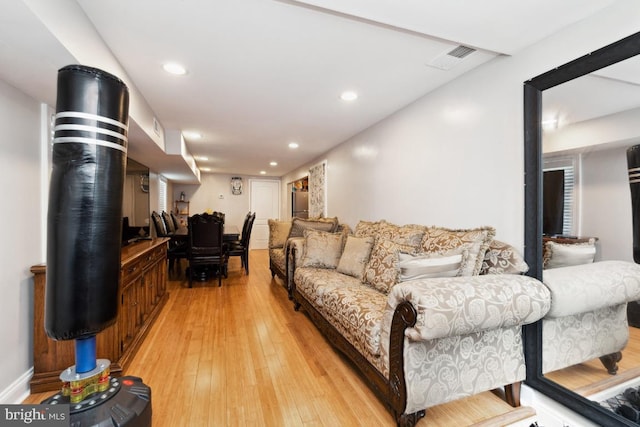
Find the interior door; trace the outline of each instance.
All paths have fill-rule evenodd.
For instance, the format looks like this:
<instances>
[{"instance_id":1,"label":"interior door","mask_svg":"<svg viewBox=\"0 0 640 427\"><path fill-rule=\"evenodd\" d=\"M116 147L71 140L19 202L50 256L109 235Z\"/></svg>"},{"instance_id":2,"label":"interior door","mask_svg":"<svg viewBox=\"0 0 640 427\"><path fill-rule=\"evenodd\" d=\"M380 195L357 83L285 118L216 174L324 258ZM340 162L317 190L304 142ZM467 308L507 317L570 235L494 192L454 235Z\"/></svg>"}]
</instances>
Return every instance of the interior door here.
<instances>
[{"instance_id":1,"label":"interior door","mask_svg":"<svg viewBox=\"0 0 640 427\"><path fill-rule=\"evenodd\" d=\"M254 223L251 235L250 244L250 249L267 249L269 236L268 219L280 219L280 181L272 180L256 180L250 180L250 210L256 213L256 217Z\"/></svg>"}]
</instances>

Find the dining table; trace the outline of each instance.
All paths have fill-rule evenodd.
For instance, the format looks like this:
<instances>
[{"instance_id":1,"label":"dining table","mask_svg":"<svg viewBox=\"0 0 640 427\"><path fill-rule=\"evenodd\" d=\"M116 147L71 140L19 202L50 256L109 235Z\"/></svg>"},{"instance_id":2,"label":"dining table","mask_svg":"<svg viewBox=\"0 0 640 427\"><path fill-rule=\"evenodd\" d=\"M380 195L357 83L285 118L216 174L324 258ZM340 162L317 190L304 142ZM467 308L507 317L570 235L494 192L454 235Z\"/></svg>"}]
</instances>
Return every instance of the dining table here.
<instances>
[{"instance_id":1,"label":"dining table","mask_svg":"<svg viewBox=\"0 0 640 427\"><path fill-rule=\"evenodd\" d=\"M239 228L235 225L225 224L223 231L223 242L236 241L240 239L240 233ZM181 242L185 242L188 237L188 226L181 226L170 236L174 241Z\"/></svg>"}]
</instances>

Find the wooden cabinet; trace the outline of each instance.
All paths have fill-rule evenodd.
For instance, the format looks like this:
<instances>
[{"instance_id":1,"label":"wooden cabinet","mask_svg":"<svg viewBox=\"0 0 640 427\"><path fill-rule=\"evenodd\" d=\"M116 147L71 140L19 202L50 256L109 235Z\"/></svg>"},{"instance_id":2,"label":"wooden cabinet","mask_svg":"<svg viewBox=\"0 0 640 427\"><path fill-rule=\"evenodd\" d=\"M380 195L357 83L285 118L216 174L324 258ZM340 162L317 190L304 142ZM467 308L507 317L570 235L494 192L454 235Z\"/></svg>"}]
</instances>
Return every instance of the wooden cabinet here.
<instances>
[{"instance_id":1,"label":"wooden cabinet","mask_svg":"<svg viewBox=\"0 0 640 427\"><path fill-rule=\"evenodd\" d=\"M151 325L168 299L166 288L166 251L168 238L160 238L149 241L142 241L125 247L122 251L119 290L120 305L116 321L96 336L97 357L111 360L111 374L119 377L131 361L144 339ZM34 275L34 374L30 383L32 393L57 390L61 387L59 376L63 370L75 364L74 341L54 341L47 336L44 330L44 316L46 269L45 265L32 266L31 271Z\"/></svg>"}]
</instances>

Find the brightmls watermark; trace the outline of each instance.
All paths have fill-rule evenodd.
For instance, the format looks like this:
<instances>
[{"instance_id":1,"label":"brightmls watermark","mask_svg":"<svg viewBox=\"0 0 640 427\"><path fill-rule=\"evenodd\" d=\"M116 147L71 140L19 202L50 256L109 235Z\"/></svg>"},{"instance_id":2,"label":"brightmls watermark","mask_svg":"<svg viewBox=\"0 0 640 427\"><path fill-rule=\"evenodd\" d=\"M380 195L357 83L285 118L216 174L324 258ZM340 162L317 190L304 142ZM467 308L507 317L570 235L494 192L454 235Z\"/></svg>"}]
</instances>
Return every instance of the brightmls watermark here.
<instances>
[{"instance_id":1,"label":"brightmls watermark","mask_svg":"<svg viewBox=\"0 0 640 427\"><path fill-rule=\"evenodd\" d=\"M0 427L15 427L19 426L48 427L69 427L70 421L69 405L0 405Z\"/></svg>"}]
</instances>

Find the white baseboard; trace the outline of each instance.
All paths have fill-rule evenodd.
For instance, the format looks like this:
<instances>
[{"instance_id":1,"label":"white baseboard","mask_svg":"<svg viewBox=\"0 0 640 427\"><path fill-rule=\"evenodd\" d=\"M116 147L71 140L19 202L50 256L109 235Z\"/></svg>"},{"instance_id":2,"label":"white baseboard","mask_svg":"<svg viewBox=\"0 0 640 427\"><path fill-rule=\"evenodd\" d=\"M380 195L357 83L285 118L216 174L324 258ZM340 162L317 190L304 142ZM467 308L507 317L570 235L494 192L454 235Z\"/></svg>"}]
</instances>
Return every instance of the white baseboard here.
<instances>
[{"instance_id":1,"label":"white baseboard","mask_svg":"<svg viewBox=\"0 0 640 427\"><path fill-rule=\"evenodd\" d=\"M30 394L30 390L29 381L33 375L34 371L33 366L14 381L10 386L0 392L0 404L18 404L23 402Z\"/></svg>"}]
</instances>

